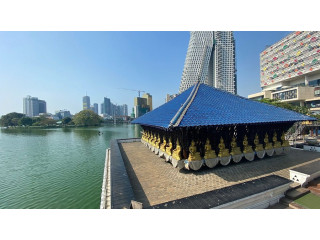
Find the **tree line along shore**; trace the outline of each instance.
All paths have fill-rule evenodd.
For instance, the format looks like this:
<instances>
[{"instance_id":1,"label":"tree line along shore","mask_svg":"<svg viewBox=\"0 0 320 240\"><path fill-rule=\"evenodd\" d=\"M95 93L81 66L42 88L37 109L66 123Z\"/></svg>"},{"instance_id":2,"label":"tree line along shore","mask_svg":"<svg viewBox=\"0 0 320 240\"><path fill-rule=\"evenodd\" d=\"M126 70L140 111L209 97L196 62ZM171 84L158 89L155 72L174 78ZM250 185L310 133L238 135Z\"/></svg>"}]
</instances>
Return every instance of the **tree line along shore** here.
<instances>
[{"instance_id":1,"label":"tree line along shore","mask_svg":"<svg viewBox=\"0 0 320 240\"><path fill-rule=\"evenodd\" d=\"M91 126L99 126L102 124L107 124L114 123L114 120L108 119L104 120L102 117L90 110L83 110L71 117L66 117L61 120L55 120L45 115L34 117L29 117L24 114L14 112L1 116L0 121L0 127L31 127L35 128L44 127L77 127L84 126L82 127ZM131 121L125 121L121 119L117 119L116 123L128 123Z\"/></svg>"}]
</instances>

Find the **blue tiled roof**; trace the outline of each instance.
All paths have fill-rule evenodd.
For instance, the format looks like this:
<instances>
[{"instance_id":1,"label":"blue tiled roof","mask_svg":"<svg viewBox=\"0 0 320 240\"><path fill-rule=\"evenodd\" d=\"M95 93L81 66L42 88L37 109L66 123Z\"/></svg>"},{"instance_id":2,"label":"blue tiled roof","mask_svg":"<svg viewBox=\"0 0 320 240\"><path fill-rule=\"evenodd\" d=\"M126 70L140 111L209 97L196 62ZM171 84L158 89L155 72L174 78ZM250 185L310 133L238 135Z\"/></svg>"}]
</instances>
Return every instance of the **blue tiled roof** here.
<instances>
[{"instance_id":1,"label":"blue tiled roof","mask_svg":"<svg viewBox=\"0 0 320 240\"><path fill-rule=\"evenodd\" d=\"M175 98L150 112L134 120L132 123L158 127L169 128L170 124L176 115L180 115L180 119L175 126L183 127L192 126L224 125L237 124L269 123L274 122L291 122L311 120L312 121L316 119L296 112L255 101L244 98L209 86L204 84L196 84L195 86L191 87ZM192 100L187 98L192 94L192 90L198 86L199 87L195 93ZM183 106L186 111L181 114L183 109L179 109ZM190 102L186 108L185 101Z\"/></svg>"}]
</instances>

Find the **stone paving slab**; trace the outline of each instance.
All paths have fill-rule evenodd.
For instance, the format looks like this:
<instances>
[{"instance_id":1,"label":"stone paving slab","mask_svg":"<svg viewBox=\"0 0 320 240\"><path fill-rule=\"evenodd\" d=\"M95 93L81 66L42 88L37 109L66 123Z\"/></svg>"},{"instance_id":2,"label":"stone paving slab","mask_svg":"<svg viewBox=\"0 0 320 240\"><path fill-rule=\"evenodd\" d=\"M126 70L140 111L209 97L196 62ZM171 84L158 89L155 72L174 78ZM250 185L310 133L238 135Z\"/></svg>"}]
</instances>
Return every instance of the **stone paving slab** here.
<instances>
[{"instance_id":1,"label":"stone paving slab","mask_svg":"<svg viewBox=\"0 0 320 240\"><path fill-rule=\"evenodd\" d=\"M237 184L227 187L206 192L188 197L167 202L149 207L155 209L174 209L179 208L188 209L191 204L193 209L204 209L215 208L228 203L247 198L251 196L265 192L281 186L287 186L290 184L290 180L275 175L271 175L265 177Z\"/></svg>"},{"instance_id":2,"label":"stone paving slab","mask_svg":"<svg viewBox=\"0 0 320 240\"><path fill-rule=\"evenodd\" d=\"M183 169L179 170L156 155L140 142L134 142L130 143L119 143L120 148L132 187L136 201L143 202L143 208L179 199L230 186L247 181L271 175L277 175L289 179L289 169L320 160L320 153L292 149L291 153L255 160L251 162L242 159L240 163L223 166L218 166L212 169L207 168L203 168L198 171L190 171Z\"/></svg>"}]
</instances>

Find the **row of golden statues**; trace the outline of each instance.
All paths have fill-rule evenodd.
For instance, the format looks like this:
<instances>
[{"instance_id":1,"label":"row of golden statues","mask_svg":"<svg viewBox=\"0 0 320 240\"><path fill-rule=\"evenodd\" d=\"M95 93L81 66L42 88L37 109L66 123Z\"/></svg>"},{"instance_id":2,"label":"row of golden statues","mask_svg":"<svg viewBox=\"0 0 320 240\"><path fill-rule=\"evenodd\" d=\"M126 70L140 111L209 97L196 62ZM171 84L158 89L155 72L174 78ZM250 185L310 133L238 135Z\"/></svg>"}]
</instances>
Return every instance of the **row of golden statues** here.
<instances>
[{"instance_id":1,"label":"row of golden statues","mask_svg":"<svg viewBox=\"0 0 320 240\"><path fill-rule=\"evenodd\" d=\"M239 155L243 153L244 154L285 147L290 147L289 142L285 138L284 132L282 133L281 138L281 142L277 140L277 134L278 133L274 132L272 142L269 142L269 137L266 132L264 139L264 144L260 144L258 135L256 133L254 140L254 146L249 145L247 136L244 136L243 142L243 149L242 153L239 146L237 146L236 138L233 136L231 143L231 149L226 148L222 137L220 138L220 142L218 145L218 157L225 157ZM159 132L158 134L144 131L142 135L142 140L147 143L165 153L173 158L177 160L183 159L182 154L182 148L180 144L178 138L176 142L176 147L174 150L171 138L169 138L168 144L163 136L162 143ZM192 140L189 148L189 152L188 161L192 161L201 160L200 152L198 151L194 140ZM212 149L209 138L207 139L204 147L205 153L203 159L210 159L217 158L216 151Z\"/></svg>"}]
</instances>

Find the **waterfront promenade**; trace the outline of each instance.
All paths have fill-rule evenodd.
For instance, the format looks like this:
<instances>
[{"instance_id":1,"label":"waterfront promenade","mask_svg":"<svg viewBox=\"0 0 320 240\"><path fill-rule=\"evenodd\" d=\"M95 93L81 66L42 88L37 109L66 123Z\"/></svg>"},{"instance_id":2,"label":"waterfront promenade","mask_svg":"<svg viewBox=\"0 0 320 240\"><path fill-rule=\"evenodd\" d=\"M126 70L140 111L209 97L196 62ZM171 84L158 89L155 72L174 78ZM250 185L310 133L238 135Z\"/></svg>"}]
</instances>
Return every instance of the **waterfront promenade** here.
<instances>
[{"instance_id":1,"label":"waterfront promenade","mask_svg":"<svg viewBox=\"0 0 320 240\"><path fill-rule=\"evenodd\" d=\"M290 169L320 160L320 154L316 152L309 152L296 149L292 149L290 153L261 159L257 159L251 162L244 159L239 163L230 165L225 167L219 166L212 169L207 168L203 168L199 171L179 170L163 159L158 157L140 142L133 142L129 143L119 143L120 149L133 190L136 201L143 203L143 207L147 207L182 198L230 186L270 175L277 175L289 179L289 169Z\"/></svg>"}]
</instances>

